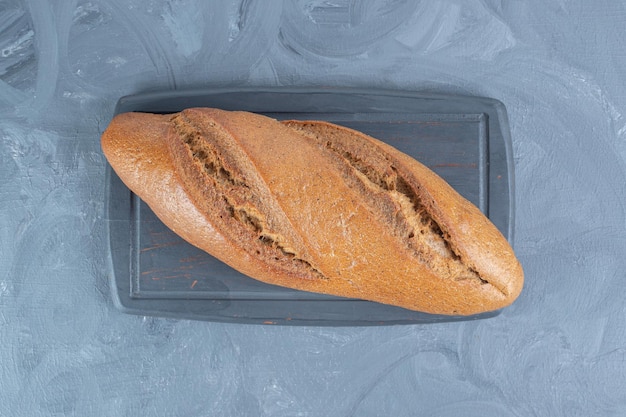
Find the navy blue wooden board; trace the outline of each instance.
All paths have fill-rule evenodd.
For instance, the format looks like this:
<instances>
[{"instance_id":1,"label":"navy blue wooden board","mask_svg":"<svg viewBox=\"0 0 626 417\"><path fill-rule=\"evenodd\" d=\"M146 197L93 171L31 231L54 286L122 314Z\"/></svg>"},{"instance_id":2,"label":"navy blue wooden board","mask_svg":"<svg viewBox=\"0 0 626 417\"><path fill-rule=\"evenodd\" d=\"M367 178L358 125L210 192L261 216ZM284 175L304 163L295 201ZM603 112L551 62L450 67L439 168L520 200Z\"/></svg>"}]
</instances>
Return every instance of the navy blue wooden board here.
<instances>
[{"instance_id":1,"label":"navy blue wooden board","mask_svg":"<svg viewBox=\"0 0 626 417\"><path fill-rule=\"evenodd\" d=\"M169 113L192 107L213 107L231 110L253 111L280 119L325 120L362 131L392 145L428 166L484 212L508 239L512 242L514 218L514 189L511 142L505 108L496 100L480 97L437 95L395 91L369 91L349 89L274 89L270 90L242 89L183 92L159 92L123 97L117 104L116 113L134 111ZM368 325L425 323L480 319L495 316L499 311L464 317L432 315L369 302L298 291L265 284L247 277L185 242L168 229L137 196L130 192L109 167L107 184L109 239L112 262L110 276L115 304L124 311L133 314L230 322L303 325Z\"/></svg>"}]
</instances>

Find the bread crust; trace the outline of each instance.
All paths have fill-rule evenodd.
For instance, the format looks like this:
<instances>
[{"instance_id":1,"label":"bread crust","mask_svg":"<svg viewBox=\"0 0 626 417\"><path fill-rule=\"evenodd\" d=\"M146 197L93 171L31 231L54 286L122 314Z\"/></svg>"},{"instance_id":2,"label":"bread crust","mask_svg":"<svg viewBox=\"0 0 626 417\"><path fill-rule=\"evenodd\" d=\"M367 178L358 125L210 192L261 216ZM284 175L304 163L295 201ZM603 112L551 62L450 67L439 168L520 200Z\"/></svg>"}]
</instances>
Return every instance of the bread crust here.
<instances>
[{"instance_id":1,"label":"bread crust","mask_svg":"<svg viewBox=\"0 0 626 417\"><path fill-rule=\"evenodd\" d=\"M508 242L485 216L432 171L410 157L382 142L356 131L324 122L279 121L251 113L195 108L172 115L129 113L117 115L102 136L102 148L112 167L127 186L148 204L162 221L185 240L252 278L272 284L303 290L368 300L435 314L467 315L500 309L513 302L523 287L523 271Z\"/></svg>"}]
</instances>

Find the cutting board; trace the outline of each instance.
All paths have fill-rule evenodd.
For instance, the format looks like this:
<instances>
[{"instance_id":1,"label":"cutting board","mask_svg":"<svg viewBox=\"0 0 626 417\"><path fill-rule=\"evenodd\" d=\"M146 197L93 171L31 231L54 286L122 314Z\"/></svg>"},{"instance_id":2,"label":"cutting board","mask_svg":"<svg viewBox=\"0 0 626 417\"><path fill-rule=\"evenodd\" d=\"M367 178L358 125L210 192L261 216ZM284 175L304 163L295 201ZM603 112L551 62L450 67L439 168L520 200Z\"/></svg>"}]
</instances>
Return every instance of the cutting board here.
<instances>
[{"instance_id":1,"label":"cutting board","mask_svg":"<svg viewBox=\"0 0 626 417\"><path fill-rule=\"evenodd\" d=\"M191 107L214 107L223 109L252 111L280 119L324 120L358 130L377 138L410 155L436 172L461 194L480 208L509 240L513 239L514 211L514 179L511 143L505 106L497 100L481 97L428 94L414 92L327 88L319 89L276 88L272 89L221 89L186 91L156 92L123 97L118 101L115 113L134 111L158 113L172 113ZM107 211L105 217L109 238L108 269L113 298L119 309L130 314L240 323L340 326L407 324L483 319L498 315L499 311L470 316L446 316L421 313L370 302L298 291L265 284L244 276L213 257L187 243L170 231L136 195L129 191L109 166L107 172Z\"/></svg>"}]
</instances>

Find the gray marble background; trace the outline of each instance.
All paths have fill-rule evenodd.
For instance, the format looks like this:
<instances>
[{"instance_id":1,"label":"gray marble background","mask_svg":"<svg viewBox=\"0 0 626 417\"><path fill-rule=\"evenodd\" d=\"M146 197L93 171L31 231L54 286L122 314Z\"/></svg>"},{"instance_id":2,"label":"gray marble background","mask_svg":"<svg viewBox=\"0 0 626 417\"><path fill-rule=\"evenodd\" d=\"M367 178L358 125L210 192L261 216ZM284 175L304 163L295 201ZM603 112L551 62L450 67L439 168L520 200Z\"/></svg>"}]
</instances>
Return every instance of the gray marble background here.
<instances>
[{"instance_id":1,"label":"gray marble background","mask_svg":"<svg viewBox=\"0 0 626 417\"><path fill-rule=\"evenodd\" d=\"M0 416L504 416L626 416L626 118L626 4L622 1L348 1L227 1L97 0L90 1L0 0ZM98 142L120 96L141 91L203 86L358 86L485 95L504 101L510 115L517 179L516 250L526 270L527 284L520 299L497 318L481 321L430 325L364 328L274 327L181 321L124 315L113 307L105 277L104 160Z\"/></svg>"}]
</instances>

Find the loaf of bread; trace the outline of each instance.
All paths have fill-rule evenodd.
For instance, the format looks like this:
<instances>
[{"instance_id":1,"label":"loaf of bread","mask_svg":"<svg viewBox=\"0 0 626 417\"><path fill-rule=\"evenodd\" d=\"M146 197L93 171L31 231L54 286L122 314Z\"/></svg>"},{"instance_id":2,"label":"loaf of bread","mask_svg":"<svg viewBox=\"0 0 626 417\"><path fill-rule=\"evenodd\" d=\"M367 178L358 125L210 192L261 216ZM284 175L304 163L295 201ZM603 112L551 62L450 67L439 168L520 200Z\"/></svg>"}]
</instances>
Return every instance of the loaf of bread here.
<instances>
[{"instance_id":1,"label":"loaf of bread","mask_svg":"<svg viewBox=\"0 0 626 417\"><path fill-rule=\"evenodd\" d=\"M131 113L117 115L102 136L102 148L110 164L125 184L153 209L154 213L180 237L248 276L267 283L303 290L373 301L429 313L449 315L468 315L500 309L515 301L523 286L523 271L510 246L494 225L475 207L424 165L386 144L357 131L320 121L279 121L256 114L195 107L170 115Z\"/></svg>"}]
</instances>

